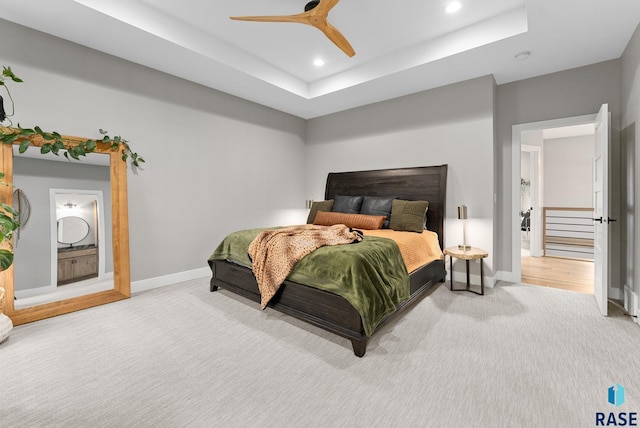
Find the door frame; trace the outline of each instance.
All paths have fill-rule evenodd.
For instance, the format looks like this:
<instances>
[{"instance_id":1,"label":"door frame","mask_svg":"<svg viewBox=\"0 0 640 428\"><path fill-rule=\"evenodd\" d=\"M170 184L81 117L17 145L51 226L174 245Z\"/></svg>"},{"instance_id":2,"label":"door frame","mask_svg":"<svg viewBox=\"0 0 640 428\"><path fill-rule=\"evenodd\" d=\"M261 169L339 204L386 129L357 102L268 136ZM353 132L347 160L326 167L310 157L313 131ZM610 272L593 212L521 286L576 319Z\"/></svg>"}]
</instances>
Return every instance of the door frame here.
<instances>
[{"instance_id":1,"label":"door frame","mask_svg":"<svg viewBox=\"0 0 640 428\"><path fill-rule=\"evenodd\" d=\"M529 249L532 256L538 257L543 255L542 242L541 235L538 233L542 225L542 210L540 204L542 192L542 185L541 181L542 173L541 169L542 147L538 146L533 146L521 144L521 153L526 152L530 154L530 162L531 184L530 190L532 211L530 214L530 231L529 233L530 245Z\"/></svg>"},{"instance_id":2,"label":"door frame","mask_svg":"<svg viewBox=\"0 0 640 428\"><path fill-rule=\"evenodd\" d=\"M610 253L609 249L610 235L609 225L612 212L609 199L610 182L609 177L609 155L611 135L609 107L606 103L601 106L596 118L595 129L596 138L593 165L593 196L594 218L600 215L601 223L595 223L594 250L594 296L603 317L608 315L608 302L610 281L609 262Z\"/></svg>"},{"instance_id":3,"label":"door frame","mask_svg":"<svg viewBox=\"0 0 640 428\"><path fill-rule=\"evenodd\" d=\"M528 123L518 124L512 126L512 200L511 208L512 216L512 282L521 282L522 276L521 256L520 229L520 192L522 140L521 136L522 132L540 130L565 126L578 125L586 124L595 122L597 114L593 114L569 117Z\"/></svg>"},{"instance_id":4,"label":"door frame","mask_svg":"<svg viewBox=\"0 0 640 428\"><path fill-rule=\"evenodd\" d=\"M95 197L98 213L97 235L98 249L98 280L104 280L106 275L105 248L105 214L102 190L56 189L49 189L50 197L50 243L51 265L51 282L49 288L51 293L57 289L58 248L57 225L57 215L56 196L60 194L66 195L71 194L89 195Z\"/></svg>"}]
</instances>

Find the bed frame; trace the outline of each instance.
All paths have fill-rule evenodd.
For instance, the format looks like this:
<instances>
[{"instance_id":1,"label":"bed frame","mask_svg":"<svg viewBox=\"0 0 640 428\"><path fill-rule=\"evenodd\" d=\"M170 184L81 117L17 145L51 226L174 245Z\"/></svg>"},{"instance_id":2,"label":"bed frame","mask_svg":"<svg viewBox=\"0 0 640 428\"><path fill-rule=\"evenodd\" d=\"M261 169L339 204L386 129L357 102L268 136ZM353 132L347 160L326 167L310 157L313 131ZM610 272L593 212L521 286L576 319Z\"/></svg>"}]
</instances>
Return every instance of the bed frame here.
<instances>
[{"instance_id":1,"label":"bed frame","mask_svg":"<svg viewBox=\"0 0 640 428\"><path fill-rule=\"evenodd\" d=\"M435 166L334 173L328 173L324 199L332 199L336 195L392 196L408 200L428 200L427 228L438 233L440 246L443 249L447 169L447 165ZM352 342L354 354L359 357L364 356L368 338L365 333L360 315L343 297L318 289L286 280L267 306L348 339ZM251 269L224 261L211 261L212 275L210 290L215 292L219 287L260 303L260 295L256 281ZM397 306L396 312L386 318L378 325L377 329L392 317L402 312L427 292L434 284L445 281L446 275L444 260L436 260L410 273L410 298Z\"/></svg>"}]
</instances>

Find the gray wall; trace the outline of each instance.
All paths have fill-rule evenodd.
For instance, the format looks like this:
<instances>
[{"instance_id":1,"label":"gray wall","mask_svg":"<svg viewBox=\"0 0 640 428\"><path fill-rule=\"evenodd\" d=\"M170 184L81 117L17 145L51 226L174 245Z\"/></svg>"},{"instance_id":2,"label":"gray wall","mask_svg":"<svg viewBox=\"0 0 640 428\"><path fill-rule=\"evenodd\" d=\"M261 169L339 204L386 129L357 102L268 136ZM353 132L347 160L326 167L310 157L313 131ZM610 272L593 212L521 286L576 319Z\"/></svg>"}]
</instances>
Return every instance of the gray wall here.
<instances>
[{"instance_id":1,"label":"gray wall","mask_svg":"<svg viewBox=\"0 0 640 428\"><path fill-rule=\"evenodd\" d=\"M13 121L23 126L36 125L65 134L97 138L99 127L121 135L148 161L143 171L136 175L129 174L129 224L132 281L141 280L206 267L206 260L223 237L233 229L289 223L305 219L304 144L304 120L88 49L5 21L0 21L0 40L20 41L0 44L0 64L9 65L26 82L11 86L17 114Z\"/></svg>"},{"instance_id":2,"label":"gray wall","mask_svg":"<svg viewBox=\"0 0 640 428\"><path fill-rule=\"evenodd\" d=\"M640 229L637 225L640 217L640 208L637 203L640 199L640 189L638 185L640 162L640 137L637 126L640 122L640 25L632 37L621 58L621 82L622 105L621 136L624 172L622 180L624 208L623 223L628 228L623 241L624 250L621 259L625 261L623 279L626 286L640 296L640 273L638 269L640 265Z\"/></svg>"},{"instance_id":3,"label":"gray wall","mask_svg":"<svg viewBox=\"0 0 640 428\"><path fill-rule=\"evenodd\" d=\"M15 247L14 273L16 290L23 290L47 286L51 285L51 248L50 189L98 190L102 191L105 210L105 225L111 225L110 171L108 167L50 160L15 157L14 162L14 187L23 190L29 201L31 208L31 215ZM113 262L111 242L111 228L106 226L105 243L105 264L106 272L113 272Z\"/></svg>"},{"instance_id":4,"label":"gray wall","mask_svg":"<svg viewBox=\"0 0 640 428\"><path fill-rule=\"evenodd\" d=\"M516 226L511 224L512 125L596 113L603 102L610 105L614 166L622 162L620 129L628 142L637 143L635 124L639 117L640 84L638 58L638 30L621 59L496 86L489 76L307 121L212 90L2 21L0 39L21 42L0 44L0 63L10 65L27 82L14 87L19 122L24 125L36 124L68 134L95 137L99 127L126 136L149 163L139 175L129 177L129 200L132 279L137 280L200 268L217 243L227 232L239 228L288 223L304 219L303 200L322 198L326 172L352 169L381 168L448 163L450 167L446 243L453 246L460 238L454 207L465 202L475 220L469 223L469 240L491 251L493 272L511 272L511 238ZM612 188L619 193L622 176L612 181ZM633 152L637 166L639 150ZM636 230L635 247L640 239Z\"/></svg>"},{"instance_id":5,"label":"gray wall","mask_svg":"<svg viewBox=\"0 0 640 428\"><path fill-rule=\"evenodd\" d=\"M512 234L516 227L512 222L511 186L514 179L512 175L512 125L562 118L593 114L597 113L602 104L608 103L611 114L612 151L610 159L614 168L610 167L611 171L619 171L620 155L619 141L621 108L620 93L620 59L600 63L501 85L497 89L497 117L498 129L496 147L497 199L496 222L499 226L495 244L497 251L497 271L512 272ZM611 179L612 217L620 216L620 177L615 175ZM619 260L620 250L620 223L614 223L611 231L614 244L610 251L613 260ZM616 289L620 287L620 266L612 266L612 283Z\"/></svg>"},{"instance_id":6,"label":"gray wall","mask_svg":"<svg viewBox=\"0 0 640 428\"><path fill-rule=\"evenodd\" d=\"M595 148L595 135L590 135L583 136L551 139L544 139L543 164L543 197L542 206L551 207L572 207L589 208L593 207L593 155Z\"/></svg>"},{"instance_id":7,"label":"gray wall","mask_svg":"<svg viewBox=\"0 0 640 428\"><path fill-rule=\"evenodd\" d=\"M493 109L495 83L491 75L310 120L307 129L307 199L322 199L327 173L340 171L448 164L447 207L444 243L447 247L462 243L462 226L458 220L456 206L464 204L468 205L467 242L488 251L490 256L486 263L491 268L495 249L493 241L493 185L494 175L493 156L494 134Z\"/></svg>"}]
</instances>

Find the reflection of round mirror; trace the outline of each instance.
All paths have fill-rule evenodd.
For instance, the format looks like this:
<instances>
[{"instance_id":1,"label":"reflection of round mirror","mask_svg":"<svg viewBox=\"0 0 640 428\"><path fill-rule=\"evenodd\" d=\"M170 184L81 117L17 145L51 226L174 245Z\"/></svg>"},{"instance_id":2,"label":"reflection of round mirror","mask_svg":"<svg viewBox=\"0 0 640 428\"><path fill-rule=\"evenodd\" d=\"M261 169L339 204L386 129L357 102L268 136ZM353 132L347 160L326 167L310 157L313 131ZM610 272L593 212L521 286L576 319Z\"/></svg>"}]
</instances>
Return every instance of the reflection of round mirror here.
<instances>
[{"instance_id":1,"label":"reflection of round mirror","mask_svg":"<svg viewBox=\"0 0 640 428\"><path fill-rule=\"evenodd\" d=\"M83 219L79 217L70 216L59 219L57 223L58 235L58 242L71 245L81 241L89 235L89 224Z\"/></svg>"}]
</instances>

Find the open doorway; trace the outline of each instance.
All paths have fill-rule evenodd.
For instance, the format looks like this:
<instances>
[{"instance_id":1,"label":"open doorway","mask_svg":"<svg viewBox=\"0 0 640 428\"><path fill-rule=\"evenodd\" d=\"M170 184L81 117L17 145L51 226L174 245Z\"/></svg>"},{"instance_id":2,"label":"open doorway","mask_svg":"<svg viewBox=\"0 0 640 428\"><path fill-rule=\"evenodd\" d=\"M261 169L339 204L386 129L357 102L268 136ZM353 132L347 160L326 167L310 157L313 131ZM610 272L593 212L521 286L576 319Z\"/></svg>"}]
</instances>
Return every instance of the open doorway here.
<instances>
[{"instance_id":1,"label":"open doorway","mask_svg":"<svg viewBox=\"0 0 640 428\"><path fill-rule=\"evenodd\" d=\"M593 294L594 287L593 240L593 175L594 131L595 115L590 115L514 126L513 139L517 160L514 155L514 173L518 172L520 186L513 194L514 208L517 213L518 236L514 238L514 273L521 282Z\"/></svg>"}]
</instances>

